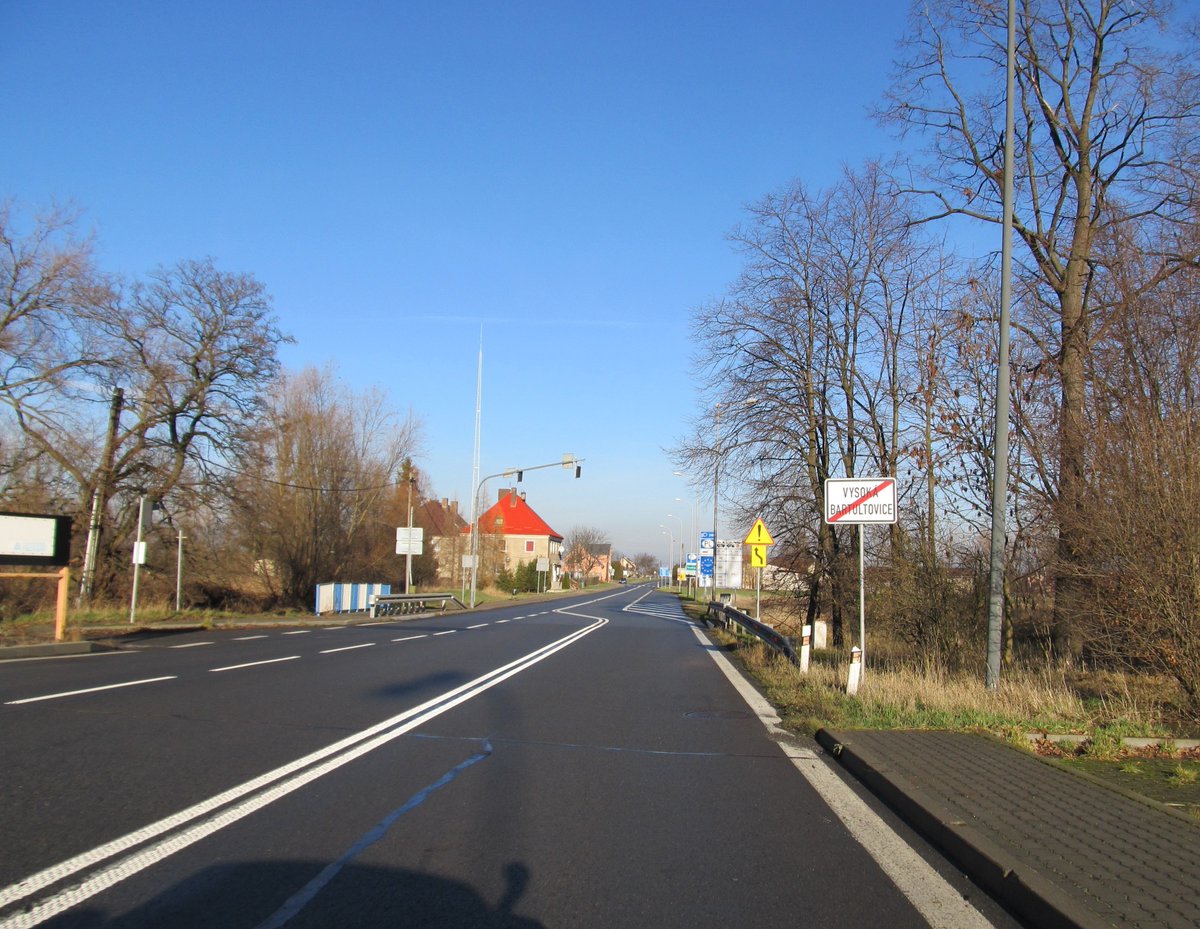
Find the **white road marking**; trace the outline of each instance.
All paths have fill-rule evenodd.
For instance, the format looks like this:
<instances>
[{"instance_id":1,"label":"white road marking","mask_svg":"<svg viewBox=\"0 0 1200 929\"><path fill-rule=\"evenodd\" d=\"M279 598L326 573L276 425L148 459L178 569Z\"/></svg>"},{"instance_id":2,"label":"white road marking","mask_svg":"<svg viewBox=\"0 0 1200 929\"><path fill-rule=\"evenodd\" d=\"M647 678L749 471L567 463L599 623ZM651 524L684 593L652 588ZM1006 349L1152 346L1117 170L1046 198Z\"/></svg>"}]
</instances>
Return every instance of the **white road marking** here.
<instances>
[{"instance_id":1,"label":"white road marking","mask_svg":"<svg viewBox=\"0 0 1200 929\"><path fill-rule=\"evenodd\" d=\"M354 650L374 646L376 643L363 643L361 644L348 646L329 649L320 651L319 654L330 654L338 652L342 652L350 650Z\"/></svg>"},{"instance_id":2,"label":"white road marking","mask_svg":"<svg viewBox=\"0 0 1200 929\"><path fill-rule=\"evenodd\" d=\"M434 633L433 632L433 636L443 636L456 633L459 630L448 630Z\"/></svg>"},{"instance_id":3,"label":"white road marking","mask_svg":"<svg viewBox=\"0 0 1200 929\"><path fill-rule=\"evenodd\" d=\"M490 623L481 623L479 624L473 625L466 627L468 630L472 630L487 627Z\"/></svg>"},{"instance_id":4,"label":"white road marking","mask_svg":"<svg viewBox=\"0 0 1200 929\"><path fill-rule=\"evenodd\" d=\"M265 634L257 634L255 635L251 635L239 637L235 637L234 641L247 641L266 638L269 637Z\"/></svg>"},{"instance_id":5,"label":"white road marking","mask_svg":"<svg viewBox=\"0 0 1200 929\"><path fill-rule=\"evenodd\" d=\"M783 728L776 712L720 651L711 648L708 653L738 691L793 765L817 792L854 838L867 852L933 929L994 929L993 925L904 841L811 750L794 745L794 735ZM693 626L694 635L707 647L711 644L698 627Z\"/></svg>"},{"instance_id":6,"label":"white road marking","mask_svg":"<svg viewBox=\"0 0 1200 929\"><path fill-rule=\"evenodd\" d=\"M36 873L0 890L0 908L24 900L81 872L86 872L73 885L52 890L0 923L0 929L31 929L135 874L304 786L308 783L393 740L529 668L606 625L609 620L589 617L594 622L511 662L380 723L115 840ZM106 866L108 860L140 845L140 849Z\"/></svg>"},{"instance_id":7,"label":"white road marking","mask_svg":"<svg viewBox=\"0 0 1200 929\"><path fill-rule=\"evenodd\" d=\"M187 643L167 646L172 649L180 649L212 645L216 643L210 641L203 641L199 642Z\"/></svg>"},{"instance_id":8,"label":"white road marking","mask_svg":"<svg viewBox=\"0 0 1200 929\"><path fill-rule=\"evenodd\" d=\"M428 634L418 634L420 635L415 635L398 638L391 640L393 642L401 642L419 639L422 639L428 637Z\"/></svg>"},{"instance_id":9,"label":"white road marking","mask_svg":"<svg viewBox=\"0 0 1200 929\"><path fill-rule=\"evenodd\" d=\"M106 685L83 689L9 701L4 705L18 705L110 690L176 679L175 675L152 678Z\"/></svg>"},{"instance_id":10,"label":"white road marking","mask_svg":"<svg viewBox=\"0 0 1200 929\"><path fill-rule=\"evenodd\" d=\"M214 673L264 665L294 660L298 659L302 656L296 655L283 657L263 660L209 669L210 673Z\"/></svg>"},{"instance_id":11,"label":"white road marking","mask_svg":"<svg viewBox=\"0 0 1200 929\"><path fill-rule=\"evenodd\" d=\"M508 619L501 619L496 621L497 624L501 624L510 622L512 620Z\"/></svg>"},{"instance_id":12,"label":"white road marking","mask_svg":"<svg viewBox=\"0 0 1200 929\"><path fill-rule=\"evenodd\" d=\"M285 635L294 635L307 634L312 630L293 630L291 631L286 631L281 634Z\"/></svg>"}]
</instances>

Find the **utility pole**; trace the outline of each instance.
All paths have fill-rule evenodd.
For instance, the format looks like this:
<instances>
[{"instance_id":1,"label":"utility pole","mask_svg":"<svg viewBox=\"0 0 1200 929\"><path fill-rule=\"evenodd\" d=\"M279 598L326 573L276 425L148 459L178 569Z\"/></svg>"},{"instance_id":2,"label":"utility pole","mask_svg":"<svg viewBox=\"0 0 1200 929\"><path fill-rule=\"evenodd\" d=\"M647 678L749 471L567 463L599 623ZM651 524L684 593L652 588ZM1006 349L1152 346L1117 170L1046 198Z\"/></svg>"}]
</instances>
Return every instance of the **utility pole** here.
<instances>
[{"instance_id":1,"label":"utility pole","mask_svg":"<svg viewBox=\"0 0 1200 929\"><path fill-rule=\"evenodd\" d=\"M412 542L413 514L413 489L416 479L412 474L411 463L408 463L408 512L409 550L406 556L406 570L405 593L410 593L412 585L412 556L411 552Z\"/></svg>"},{"instance_id":2,"label":"utility pole","mask_svg":"<svg viewBox=\"0 0 1200 929\"><path fill-rule=\"evenodd\" d=\"M102 525L102 516L107 504L108 486L111 479L112 460L115 452L116 439L123 402L123 388L114 388L110 409L109 422L96 487L93 493L92 503L79 596L76 603L77 609L92 597L96 563Z\"/></svg>"}]
</instances>

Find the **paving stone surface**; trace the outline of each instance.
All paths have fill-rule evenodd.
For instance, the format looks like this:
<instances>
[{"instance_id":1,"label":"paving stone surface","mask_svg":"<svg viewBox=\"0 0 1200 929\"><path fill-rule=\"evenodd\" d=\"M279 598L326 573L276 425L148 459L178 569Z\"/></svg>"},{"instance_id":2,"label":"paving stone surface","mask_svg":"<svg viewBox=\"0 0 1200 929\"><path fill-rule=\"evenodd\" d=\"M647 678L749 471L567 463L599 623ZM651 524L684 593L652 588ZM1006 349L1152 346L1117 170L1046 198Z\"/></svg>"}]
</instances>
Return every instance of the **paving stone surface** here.
<instances>
[{"instance_id":1,"label":"paving stone surface","mask_svg":"<svg viewBox=\"0 0 1200 929\"><path fill-rule=\"evenodd\" d=\"M826 748L839 744L838 759L886 799L921 811L926 822L916 822L937 842L942 835L950 851L968 846L964 858L973 859L972 848L997 867L998 885L1007 881L1025 895L1023 916L1040 925L1108 926L1133 929L1195 929L1200 926L1200 826L1184 817L1069 772L987 736L945 732L852 732L824 733Z\"/></svg>"}]
</instances>

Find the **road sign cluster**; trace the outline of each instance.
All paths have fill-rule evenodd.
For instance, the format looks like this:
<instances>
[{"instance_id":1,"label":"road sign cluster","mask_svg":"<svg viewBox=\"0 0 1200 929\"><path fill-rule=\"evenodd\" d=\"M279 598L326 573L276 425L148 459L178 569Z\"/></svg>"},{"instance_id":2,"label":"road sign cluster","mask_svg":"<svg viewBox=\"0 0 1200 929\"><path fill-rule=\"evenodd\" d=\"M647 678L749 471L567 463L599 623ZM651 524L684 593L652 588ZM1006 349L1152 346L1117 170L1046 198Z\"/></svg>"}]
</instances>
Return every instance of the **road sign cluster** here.
<instances>
[{"instance_id":1,"label":"road sign cluster","mask_svg":"<svg viewBox=\"0 0 1200 929\"><path fill-rule=\"evenodd\" d=\"M743 541L750 546L750 567L765 568L767 564L767 556L766 551L768 546L775 542L761 518L758 518Z\"/></svg>"}]
</instances>

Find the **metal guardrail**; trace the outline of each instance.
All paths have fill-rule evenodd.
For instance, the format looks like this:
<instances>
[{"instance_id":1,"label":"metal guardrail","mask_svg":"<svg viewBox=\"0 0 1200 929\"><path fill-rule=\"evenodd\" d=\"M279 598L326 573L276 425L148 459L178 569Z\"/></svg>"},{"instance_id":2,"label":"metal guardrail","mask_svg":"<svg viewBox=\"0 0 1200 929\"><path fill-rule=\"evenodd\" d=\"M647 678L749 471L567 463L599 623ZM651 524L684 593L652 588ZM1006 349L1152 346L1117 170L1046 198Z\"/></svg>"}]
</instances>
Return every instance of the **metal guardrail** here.
<instances>
[{"instance_id":1,"label":"metal guardrail","mask_svg":"<svg viewBox=\"0 0 1200 929\"><path fill-rule=\"evenodd\" d=\"M388 594L376 596L370 607L370 617L394 615L406 615L429 612L431 608L427 605L433 603L440 604L440 608L443 612L451 602L466 611L467 606L451 593L415 593L413 594Z\"/></svg>"},{"instance_id":2,"label":"metal guardrail","mask_svg":"<svg viewBox=\"0 0 1200 929\"><path fill-rule=\"evenodd\" d=\"M783 654L793 663L799 665L800 661L793 647L791 640L770 626L757 620L727 604L715 601L709 601L706 620L720 623L727 628L734 624L746 633L759 639L773 649ZM713 613L718 613L719 617L714 621Z\"/></svg>"}]
</instances>

